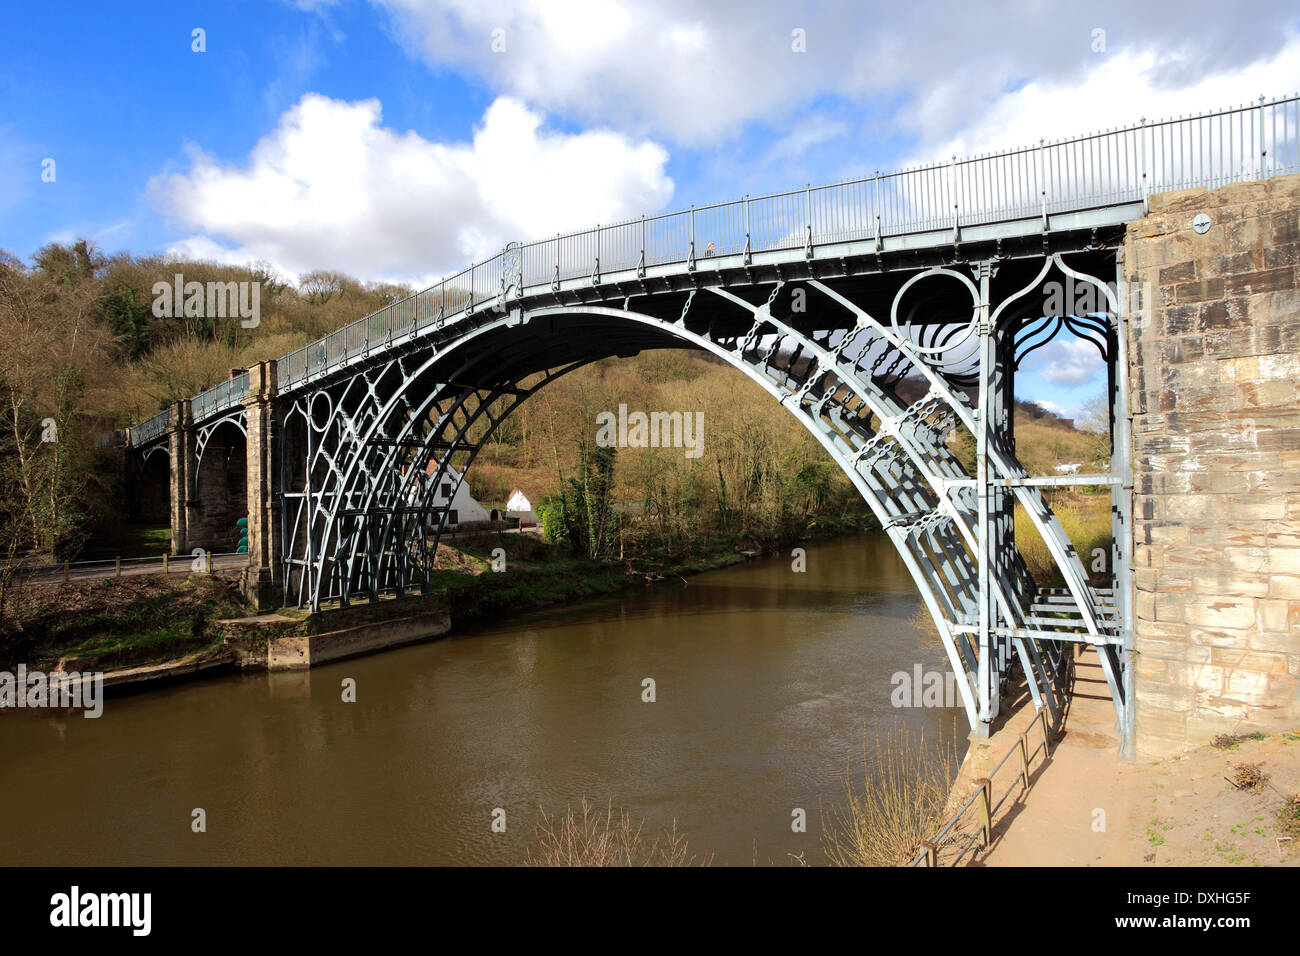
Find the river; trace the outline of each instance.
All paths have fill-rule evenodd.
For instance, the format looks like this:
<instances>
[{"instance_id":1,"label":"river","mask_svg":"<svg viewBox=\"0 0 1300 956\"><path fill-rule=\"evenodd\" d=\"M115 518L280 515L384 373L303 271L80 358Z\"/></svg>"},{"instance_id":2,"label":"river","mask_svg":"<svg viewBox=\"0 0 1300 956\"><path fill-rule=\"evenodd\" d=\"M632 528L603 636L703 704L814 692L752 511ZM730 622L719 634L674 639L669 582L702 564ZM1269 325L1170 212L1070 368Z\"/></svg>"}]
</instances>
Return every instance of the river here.
<instances>
[{"instance_id":1,"label":"river","mask_svg":"<svg viewBox=\"0 0 1300 956\"><path fill-rule=\"evenodd\" d=\"M941 650L924 644L908 621L920 604L911 580L888 540L877 535L807 545L806 572L795 572L788 554L588 601L533 612L440 640L294 673L239 673L108 700L98 720L70 712L11 711L0 718L1 864L519 864L532 846L540 809L559 814L583 800L625 809L655 834L675 821L693 853L710 855L714 865L822 863L822 812L841 802L850 763L861 773L863 747L896 720L933 738L965 732L964 720L954 708L894 708L892 674L947 669ZM356 681L356 702L342 701L344 679ZM792 831L794 809L806 812L807 831ZM645 678L654 680L654 702L643 701ZM206 832L193 830L196 809L202 809Z\"/></svg>"}]
</instances>

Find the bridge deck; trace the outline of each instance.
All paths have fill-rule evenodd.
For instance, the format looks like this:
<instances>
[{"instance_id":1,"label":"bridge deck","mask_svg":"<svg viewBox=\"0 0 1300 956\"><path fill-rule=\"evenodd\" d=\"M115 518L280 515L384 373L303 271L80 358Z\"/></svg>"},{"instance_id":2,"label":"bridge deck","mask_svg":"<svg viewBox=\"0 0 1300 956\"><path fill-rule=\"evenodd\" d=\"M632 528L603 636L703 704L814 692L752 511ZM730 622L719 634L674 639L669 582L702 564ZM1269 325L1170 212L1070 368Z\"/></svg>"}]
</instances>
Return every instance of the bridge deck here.
<instances>
[{"instance_id":1,"label":"bridge deck","mask_svg":"<svg viewBox=\"0 0 1300 956\"><path fill-rule=\"evenodd\" d=\"M603 302L638 288L725 283L727 275L790 271L828 276L848 273L851 263L896 261L945 249L960 257L961 246L1011 245L1035 238L1115 228L1142 216L1149 194L1193 187L1207 187L1300 171L1300 96L1135 125L835 184L699 207L508 247L500 253L276 361L279 389L291 392L313 381L484 310L519 307L548 296L567 302L586 297ZM247 394L247 377L208 388L190 402L196 424L238 405ZM138 449L160 440L168 427L169 411L163 411L129 430L127 444Z\"/></svg>"}]
</instances>

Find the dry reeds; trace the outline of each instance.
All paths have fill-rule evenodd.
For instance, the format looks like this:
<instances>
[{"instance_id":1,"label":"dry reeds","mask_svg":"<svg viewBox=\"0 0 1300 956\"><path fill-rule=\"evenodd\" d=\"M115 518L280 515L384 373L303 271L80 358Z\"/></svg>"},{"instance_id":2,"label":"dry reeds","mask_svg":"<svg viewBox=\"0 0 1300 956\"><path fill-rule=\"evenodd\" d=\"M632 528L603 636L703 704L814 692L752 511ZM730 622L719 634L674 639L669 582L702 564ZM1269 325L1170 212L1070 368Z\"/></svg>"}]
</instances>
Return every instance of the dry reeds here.
<instances>
[{"instance_id":1,"label":"dry reeds","mask_svg":"<svg viewBox=\"0 0 1300 956\"><path fill-rule=\"evenodd\" d=\"M943 744L927 743L924 733L915 736L905 725L895 722L883 736L877 731L874 751L864 745L864 771L859 779L851 770L846 775L846 802L824 815L823 844L828 861L835 866L903 866L917 856L923 842L932 838L943 822L949 791L959 762L952 739Z\"/></svg>"},{"instance_id":2,"label":"dry reeds","mask_svg":"<svg viewBox=\"0 0 1300 956\"><path fill-rule=\"evenodd\" d=\"M710 857L701 858L689 852L687 840L677 832L676 821L659 836L651 840L645 832L645 820L635 823L625 809L614 813L611 803L603 814L593 808L584 796L579 817L570 806L562 816L549 816L542 810L542 819L535 829L533 847L528 850L526 864L530 866L574 867L692 866L709 864Z\"/></svg>"},{"instance_id":3,"label":"dry reeds","mask_svg":"<svg viewBox=\"0 0 1300 956\"><path fill-rule=\"evenodd\" d=\"M1277 815L1279 829L1292 838L1300 838L1300 793L1296 793L1287 798L1283 805L1279 809Z\"/></svg>"},{"instance_id":4,"label":"dry reeds","mask_svg":"<svg viewBox=\"0 0 1300 956\"><path fill-rule=\"evenodd\" d=\"M1257 763L1236 763L1233 768L1233 777L1230 782L1239 790L1254 791L1260 790L1269 779L1269 775Z\"/></svg>"}]
</instances>

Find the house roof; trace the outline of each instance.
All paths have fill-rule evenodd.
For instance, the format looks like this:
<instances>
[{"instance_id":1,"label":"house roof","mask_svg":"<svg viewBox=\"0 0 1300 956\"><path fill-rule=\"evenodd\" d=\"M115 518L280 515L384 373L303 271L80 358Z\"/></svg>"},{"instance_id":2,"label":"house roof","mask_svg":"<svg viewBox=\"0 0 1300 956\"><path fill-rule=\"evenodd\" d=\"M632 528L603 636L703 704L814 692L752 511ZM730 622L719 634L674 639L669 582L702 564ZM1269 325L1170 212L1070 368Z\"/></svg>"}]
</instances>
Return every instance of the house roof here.
<instances>
[{"instance_id":1,"label":"house roof","mask_svg":"<svg viewBox=\"0 0 1300 956\"><path fill-rule=\"evenodd\" d=\"M430 458L425 469L427 475L431 476L435 474L439 466L439 461L435 458ZM459 473L448 463L446 471L453 478L459 478Z\"/></svg>"}]
</instances>

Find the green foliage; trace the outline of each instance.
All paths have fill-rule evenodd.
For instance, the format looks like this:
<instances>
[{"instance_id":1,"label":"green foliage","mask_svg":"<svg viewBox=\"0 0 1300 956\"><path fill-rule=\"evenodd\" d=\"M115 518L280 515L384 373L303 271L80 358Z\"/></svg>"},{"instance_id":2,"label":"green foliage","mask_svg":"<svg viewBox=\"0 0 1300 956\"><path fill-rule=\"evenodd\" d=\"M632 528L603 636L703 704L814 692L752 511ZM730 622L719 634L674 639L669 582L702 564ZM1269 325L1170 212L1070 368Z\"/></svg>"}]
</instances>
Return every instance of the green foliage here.
<instances>
[{"instance_id":1,"label":"green foliage","mask_svg":"<svg viewBox=\"0 0 1300 956\"><path fill-rule=\"evenodd\" d=\"M617 542L619 526L612 499L616 450L610 447L592 447L580 438L579 443L579 474L565 482L559 495L544 499L539 514L544 532L550 541L565 544L573 551L594 559L608 557Z\"/></svg>"},{"instance_id":2,"label":"green foliage","mask_svg":"<svg viewBox=\"0 0 1300 956\"><path fill-rule=\"evenodd\" d=\"M141 299L137 290L115 277L106 282L100 301L105 323L121 343L129 360L135 361L148 352L150 345L149 319L150 315L150 301Z\"/></svg>"},{"instance_id":3,"label":"green foliage","mask_svg":"<svg viewBox=\"0 0 1300 956\"><path fill-rule=\"evenodd\" d=\"M68 285L95 278L105 263L105 259L93 245L83 238L77 240L68 247L54 242L41 248L33 257L38 270L59 284Z\"/></svg>"},{"instance_id":4,"label":"green foliage","mask_svg":"<svg viewBox=\"0 0 1300 956\"><path fill-rule=\"evenodd\" d=\"M544 536L553 543L571 547L570 525L566 511L565 497L561 494L544 498L535 508Z\"/></svg>"}]
</instances>

